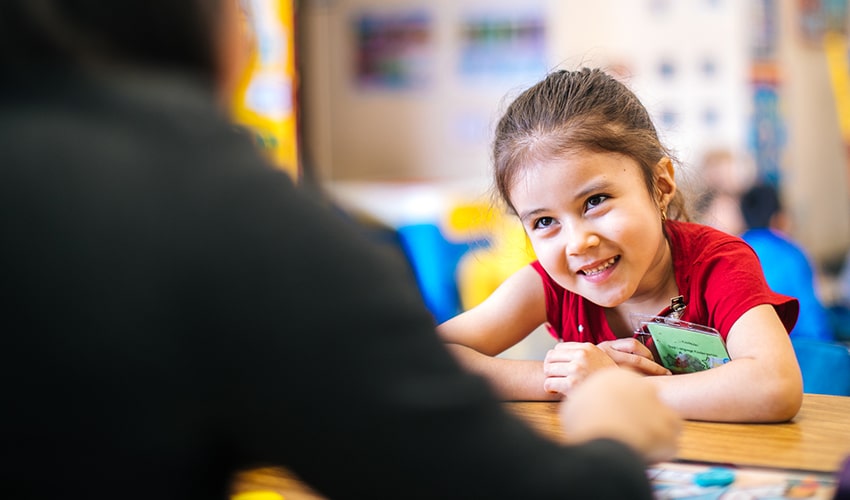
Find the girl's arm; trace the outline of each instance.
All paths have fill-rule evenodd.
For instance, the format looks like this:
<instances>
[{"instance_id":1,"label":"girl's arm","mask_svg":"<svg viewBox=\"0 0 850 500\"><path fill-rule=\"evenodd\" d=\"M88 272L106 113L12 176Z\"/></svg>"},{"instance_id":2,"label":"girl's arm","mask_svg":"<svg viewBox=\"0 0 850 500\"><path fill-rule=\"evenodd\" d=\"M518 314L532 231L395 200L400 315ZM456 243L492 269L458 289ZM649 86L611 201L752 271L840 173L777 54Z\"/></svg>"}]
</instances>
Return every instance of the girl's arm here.
<instances>
[{"instance_id":1,"label":"girl's arm","mask_svg":"<svg viewBox=\"0 0 850 500\"><path fill-rule=\"evenodd\" d=\"M544 290L538 273L530 265L522 268L506 280L481 304L439 325L437 331L460 362L468 369L486 377L501 397L507 400L556 400L560 398L559 394L546 392L543 387L545 379L541 361L504 359L495 357L528 336L532 331L546 321Z\"/></svg>"},{"instance_id":2,"label":"girl's arm","mask_svg":"<svg viewBox=\"0 0 850 500\"><path fill-rule=\"evenodd\" d=\"M727 337L727 346L731 359L727 364L701 372L665 377L648 377L657 386L661 399L674 408L686 419L697 420L744 422L772 422L787 421L796 415L802 403L802 377L789 337L773 306L766 304L751 308L734 323Z\"/></svg>"}]
</instances>

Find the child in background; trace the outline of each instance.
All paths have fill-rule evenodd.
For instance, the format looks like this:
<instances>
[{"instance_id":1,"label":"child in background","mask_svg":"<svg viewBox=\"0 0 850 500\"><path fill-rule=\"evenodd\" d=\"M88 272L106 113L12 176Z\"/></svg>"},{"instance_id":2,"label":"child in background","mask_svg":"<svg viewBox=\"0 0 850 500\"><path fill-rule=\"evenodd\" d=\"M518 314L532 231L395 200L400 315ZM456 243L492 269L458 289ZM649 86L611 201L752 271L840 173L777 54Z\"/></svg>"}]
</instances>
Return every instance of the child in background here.
<instances>
[{"instance_id":1,"label":"child in background","mask_svg":"<svg viewBox=\"0 0 850 500\"><path fill-rule=\"evenodd\" d=\"M791 332L792 338L807 338L824 341L833 341L835 337L826 308L822 305L815 289L815 273L809 258L804 249L788 235L789 220L782 206L777 189L771 184L758 184L753 186L742 195L740 203L742 215L746 224L746 230L741 236L757 253L767 282L771 289L777 292L797 298L800 304L800 311L798 321Z\"/></svg>"},{"instance_id":2,"label":"child in background","mask_svg":"<svg viewBox=\"0 0 850 500\"><path fill-rule=\"evenodd\" d=\"M493 148L496 186L506 206L520 218L538 259L509 277L485 302L439 325L440 334L465 366L488 377L504 399L534 400L555 399L568 395L592 372L614 365L639 371L658 387L662 399L688 419L753 422L785 421L796 415L802 400L801 376L788 335L798 315L798 301L769 290L754 252L741 239L709 227L688 222L683 198L676 186L672 156L661 143L647 111L634 94L621 83L597 69L555 72L520 95L509 107L498 124ZM672 376L635 337L630 314L668 315L672 297L683 296L685 307L679 319L716 328L725 340L732 361L711 370ZM545 323L559 342L542 361L501 359L496 356Z\"/></svg>"}]
</instances>

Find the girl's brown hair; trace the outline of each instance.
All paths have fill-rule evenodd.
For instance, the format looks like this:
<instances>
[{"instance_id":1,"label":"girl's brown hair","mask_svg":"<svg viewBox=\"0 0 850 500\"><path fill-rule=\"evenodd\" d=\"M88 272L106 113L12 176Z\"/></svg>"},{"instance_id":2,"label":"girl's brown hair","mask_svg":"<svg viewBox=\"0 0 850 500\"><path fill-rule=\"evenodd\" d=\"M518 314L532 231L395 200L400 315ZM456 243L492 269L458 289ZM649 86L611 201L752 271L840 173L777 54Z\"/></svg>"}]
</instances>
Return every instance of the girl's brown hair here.
<instances>
[{"instance_id":1,"label":"girl's brown hair","mask_svg":"<svg viewBox=\"0 0 850 500\"><path fill-rule=\"evenodd\" d=\"M583 68L577 71L556 71L521 94L510 105L498 123L493 146L494 171L496 188L502 199L510 209L514 210L509 195L509 190L518 175L532 164L549 161L577 151L617 153L634 159L641 168L647 189L653 195L656 189L654 167L665 157L675 160L669 150L661 144L655 127L646 109L634 94L622 83L598 69ZM683 196L678 190L667 208L667 217L679 220L689 220Z\"/></svg>"}]
</instances>

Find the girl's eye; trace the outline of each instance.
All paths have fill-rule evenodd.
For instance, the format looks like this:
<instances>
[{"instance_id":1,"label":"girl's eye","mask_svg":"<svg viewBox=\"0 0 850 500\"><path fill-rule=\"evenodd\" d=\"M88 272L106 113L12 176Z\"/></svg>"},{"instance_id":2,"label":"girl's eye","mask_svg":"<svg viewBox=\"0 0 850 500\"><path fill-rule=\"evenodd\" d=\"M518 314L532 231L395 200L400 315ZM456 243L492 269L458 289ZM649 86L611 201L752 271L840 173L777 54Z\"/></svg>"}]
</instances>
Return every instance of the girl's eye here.
<instances>
[{"instance_id":1,"label":"girl's eye","mask_svg":"<svg viewBox=\"0 0 850 500\"><path fill-rule=\"evenodd\" d=\"M554 219L551 217L541 217L535 221L533 227L536 229L545 228L550 226L554 223Z\"/></svg>"},{"instance_id":2,"label":"girl's eye","mask_svg":"<svg viewBox=\"0 0 850 500\"><path fill-rule=\"evenodd\" d=\"M609 197L605 195L595 195L587 199L586 206L588 210L598 206Z\"/></svg>"}]
</instances>

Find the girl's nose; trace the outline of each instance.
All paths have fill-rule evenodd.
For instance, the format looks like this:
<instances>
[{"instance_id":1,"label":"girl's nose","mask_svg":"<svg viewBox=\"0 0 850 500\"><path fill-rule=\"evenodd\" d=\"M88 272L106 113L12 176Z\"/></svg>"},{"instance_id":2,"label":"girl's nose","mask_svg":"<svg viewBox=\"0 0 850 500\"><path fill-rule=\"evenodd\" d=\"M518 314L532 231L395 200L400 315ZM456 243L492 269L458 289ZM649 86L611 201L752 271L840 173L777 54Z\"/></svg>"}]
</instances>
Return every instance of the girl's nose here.
<instances>
[{"instance_id":1,"label":"girl's nose","mask_svg":"<svg viewBox=\"0 0 850 500\"><path fill-rule=\"evenodd\" d=\"M578 224L570 225L569 230L565 231L567 240L566 249L568 255L581 255L589 249L597 246L601 243L599 236L584 224Z\"/></svg>"}]
</instances>

